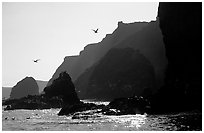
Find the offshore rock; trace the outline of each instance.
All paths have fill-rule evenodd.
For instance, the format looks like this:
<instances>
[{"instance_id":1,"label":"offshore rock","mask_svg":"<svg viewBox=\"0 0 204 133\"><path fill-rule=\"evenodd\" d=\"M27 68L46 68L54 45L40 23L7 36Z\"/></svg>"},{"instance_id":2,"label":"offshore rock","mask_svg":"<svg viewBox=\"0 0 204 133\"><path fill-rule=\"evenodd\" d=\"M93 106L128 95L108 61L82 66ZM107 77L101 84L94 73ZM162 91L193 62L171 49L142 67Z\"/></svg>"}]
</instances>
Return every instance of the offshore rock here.
<instances>
[{"instance_id":1,"label":"offshore rock","mask_svg":"<svg viewBox=\"0 0 204 133\"><path fill-rule=\"evenodd\" d=\"M59 115L68 115L73 114L77 112L81 112L89 110L101 109L106 106L104 105L97 105L93 103L89 103L79 102L81 103L71 105L67 105L62 108L58 114Z\"/></svg>"},{"instance_id":2,"label":"offshore rock","mask_svg":"<svg viewBox=\"0 0 204 133\"><path fill-rule=\"evenodd\" d=\"M44 88L46 89L44 89L45 95L46 95L50 97L57 96L61 96L65 105L67 104L70 105L75 104L80 102L80 101L75 90L75 87L72 81L70 76L66 72L62 72L57 79L55 79L51 85Z\"/></svg>"},{"instance_id":3,"label":"offshore rock","mask_svg":"<svg viewBox=\"0 0 204 133\"><path fill-rule=\"evenodd\" d=\"M134 97L124 98L119 98L114 100L108 104L106 109L104 110L103 114L108 115L123 115L136 114L140 114L149 113L151 108L150 103L147 99L142 98L144 97L139 97L135 96Z\"/></svg>"},{"instance_id":4,"label":"offshore rock","mask_svg":"<svg viewBox=\"0 0 204 133\"><path fill-rule=\"evenodd\" d=\"M10 95L10 99L17 99L28 96L29 95L39 95L39 88L36 81L33 77L27 77L17 83L12 89Z\"/></svg>"}]
</instances>

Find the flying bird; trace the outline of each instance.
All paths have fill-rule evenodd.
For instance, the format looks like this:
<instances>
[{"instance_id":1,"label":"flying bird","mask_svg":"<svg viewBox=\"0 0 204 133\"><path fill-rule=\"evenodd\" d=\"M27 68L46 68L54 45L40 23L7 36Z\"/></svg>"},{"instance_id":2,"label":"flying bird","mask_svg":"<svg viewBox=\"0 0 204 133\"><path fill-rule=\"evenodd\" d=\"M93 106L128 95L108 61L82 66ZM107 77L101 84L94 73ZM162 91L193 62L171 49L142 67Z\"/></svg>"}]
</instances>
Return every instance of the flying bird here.
<instances>
[{"instance_id":1,"label":"flying bird","mask_svg":"<svg viewBox=\"0 0 204 133\"><path fill-rule=\"evenodd\" d=\"M32 60L36 63L39 63L37 62L41 59Z\"/></svg>"},{"instance_id":2,"label":"flying bird","mask_svg":"<svg viewBox=\"0 0 204 133\"><path fill-rule=\"evenodd\" d=\"M96 30L92 29L94 32L94 33L98 33L98 27Z\"/></svg>"}]
</instances>

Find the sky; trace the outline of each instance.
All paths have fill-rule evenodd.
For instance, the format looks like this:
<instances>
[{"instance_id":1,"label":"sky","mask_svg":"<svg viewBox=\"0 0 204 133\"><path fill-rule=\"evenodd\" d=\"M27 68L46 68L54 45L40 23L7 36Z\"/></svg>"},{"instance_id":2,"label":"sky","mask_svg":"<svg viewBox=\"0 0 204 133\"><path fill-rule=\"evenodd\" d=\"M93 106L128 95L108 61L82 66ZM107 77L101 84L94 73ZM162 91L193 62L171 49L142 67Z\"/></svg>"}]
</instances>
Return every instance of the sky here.
<instances>
[{"instance_id":1,"label":"sky","mask_svg":"<svg viewBox=\"0 0 204 133\"><path fill-rule=\"evenodd\" d=\"M145 21L148 22L156 19L158 7L158 2L146 2L144 3L132 2L127 3L123 2L107 3L79 2L75 3L71 2L64 3L48 2L8 2L3 2L2 5L2 86L7 87L13 87L18 82L27 76L31 76L37 80L41 80L48 81L63 61L65 56L78 55L81 50L88 44L100 42L106 35L112 33L117 27L118 21L122 21L125 23L129 23L141 21ZM97 35L91 30L99 28ZM32 62L36 59L40 59L38 63Z\"/></svg>"}]
</instances>

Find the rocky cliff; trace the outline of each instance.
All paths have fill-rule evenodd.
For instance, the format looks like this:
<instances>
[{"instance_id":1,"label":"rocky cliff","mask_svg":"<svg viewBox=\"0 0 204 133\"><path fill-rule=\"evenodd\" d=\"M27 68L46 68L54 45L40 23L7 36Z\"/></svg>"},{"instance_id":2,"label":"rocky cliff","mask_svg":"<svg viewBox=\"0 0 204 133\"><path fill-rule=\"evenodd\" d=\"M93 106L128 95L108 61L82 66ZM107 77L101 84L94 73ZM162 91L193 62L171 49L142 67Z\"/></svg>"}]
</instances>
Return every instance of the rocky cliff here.
<instances>
[{"instance_id":1,"label":"rocky cliff","mask_svg":"<svg viewBox=\"0 0 204 133\"><path fill-rule=\"evenodd\" d=\"M202 2L195 2L191 3L187 2L177 3L172 2L168 3L159 3L158 17L165 45L166 51L166 55L168 59L168 66L166 72L165 85L160 89L158 94L154 98L153 103L156 111L180 111L192 109L202 109Z\"/></svg>"},{"instance_id":2,"label":"rocky cliff","mask_svg":"<svg viewBox=\"0 0 204 133\"><path fill-rule=\"evenodd\" d=\"M165 49L163 41L163 37L159 26L159 21L157 20L158 21L153 21L149 22L147 26L146 26L141 30L137 32L136 32L119 43L116 47L117 48L124 48L129 47L139 51L150 61L153 66L155 71L155 75L157 84L157 88L158 88L162 85L164 76L164 72L167 64L167 60L165 54Z\"/></svg>"},{"instance_id":3,"label":"rocky cliff","mask_svg":"<svg viewBox=\"0 0 204 133\"><path fill-rule=\"evenodd\" d=\"M137 95L137 96L141 95L146 88L151 88L151 92L155 86L155 72L153 67L150 61L143 55L137 49L137 51L131 48L112 48L98 63L94 65L79 77L75 84L79 95L80 99L93 99L108 100L112 100L116 98L125 97L129 97Z\"/></svg>"},{"instance_id":4,"label":"rocky cliff","mask_svg":"<svg viewBox=\"0 0 204 133\"><path fill-rule=\"evenodd\" d=\"M118 45L125 45L121 47L130 47L125 44L133 46L135 49L139 49L145 56L150 57L149 61L150 60L155 68L156 73L156 77L162 78L162 73L164 73L159 70L163 70L165 66L165 57L163 43L161 33L159 29L159 25L157 23L153 22L147 23L149 22L138 22L127 24L120 22L119 21L117 29L111 34L107 34L106 36L101 42L93 44L90 44L85 47L83 51L80 52L80 55L76 56L69 56L65 57L64 61L59 67L54 74L50 80L49 79L48 85L50 85L52 81L58 77L59 73L63 71L67 71L70 75L74 81L88 68L90 67L97 62L112 48L117 46ZM143 36L140 40L140 33L143 33L144 37ZM152 43L152 47L151 45L149 49L146 45L150 45L150 43ZM147 29L143 32L139 32L143 30L143 29ZM148 35L148 39L145 40L145 39ZM155 36L151 38L150 36ZM124 40L126 40L125 42L124 44ZM122 44L120 43L123 42Z\"/></svg>"},{"instance_id":5,"label":"rocky cliff","mask_svg":"<svg viewBox=\"0 0 204 133\"><path fill-rule=\"evenodd\" d=\"M39 88L35 79L31 77L27 77L17 83L12 89L10 95L10 99L16 99L28 96L29 95L39 95Z\"/></svg>"}]
</instances>

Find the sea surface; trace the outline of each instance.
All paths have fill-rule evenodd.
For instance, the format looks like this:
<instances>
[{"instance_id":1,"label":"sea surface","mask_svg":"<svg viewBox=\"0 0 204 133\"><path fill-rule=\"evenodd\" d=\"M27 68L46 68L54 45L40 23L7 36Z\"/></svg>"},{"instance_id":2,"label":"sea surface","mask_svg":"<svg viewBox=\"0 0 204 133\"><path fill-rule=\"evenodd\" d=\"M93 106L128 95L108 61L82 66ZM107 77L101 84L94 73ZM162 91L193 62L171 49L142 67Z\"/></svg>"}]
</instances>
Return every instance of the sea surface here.
<instances>
[{"instance_id":1,"label":"sea surface","mask_svg":"<svg viewBox=\"0 0 204 133\"><path fill-rule=\"evenodd\" d=\"M142 115L138 114L134 115L108 116L101 114L97 114L96 116L90 117L87 119L72 119L72 115L68 116L58 116L57 114L61 109L46 109L44 110L18 110L2 111L2 131L19 131L23 130L30 131L69 131L67 130L76 131L145 131L175 131L179 130L184 131L189 130L198 131L202 131L202 114L197 112L184 112L175 114L155 115L147 115L149 114ZM106 104L108 103L103 103Z\"/></svg>"}]
</instances>

